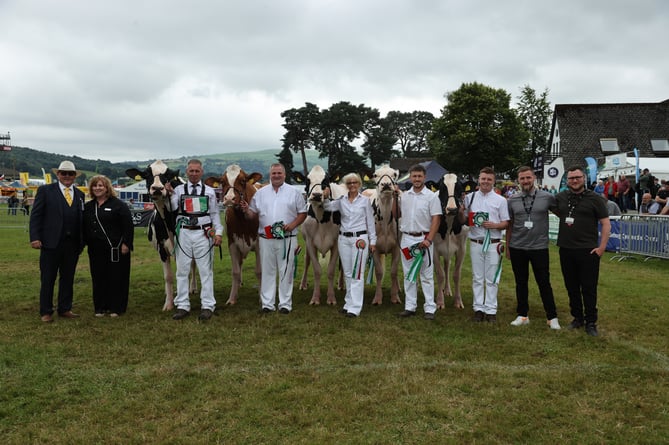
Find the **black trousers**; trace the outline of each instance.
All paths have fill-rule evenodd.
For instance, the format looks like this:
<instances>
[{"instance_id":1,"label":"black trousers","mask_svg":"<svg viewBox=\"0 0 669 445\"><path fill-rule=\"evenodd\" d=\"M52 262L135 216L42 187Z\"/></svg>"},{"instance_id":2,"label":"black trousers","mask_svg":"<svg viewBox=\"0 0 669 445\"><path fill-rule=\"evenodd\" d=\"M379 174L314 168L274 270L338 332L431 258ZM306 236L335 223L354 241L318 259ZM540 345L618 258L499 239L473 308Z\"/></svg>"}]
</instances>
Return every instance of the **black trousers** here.
<instances>
[{"instance_id":1,"label":"black trousers","mask_svg":"<svg viewBox=\"0 0 669 445\"><path fill-rule=\"evenodd\" d=\"M587 323L596 323L598 318L597 303L597 291L600 262L600 257L595 253L590 253L591 249L574 249L560 248L560 263L565 285L569 298L571 314L574 318Z\"/></svg>"},{"instance_id":2,"label":"black trousers","mask_svg":"<svg viewBox=\"0 0 669 445\"><path fill-rule=\"evenodd\" d=\"M59 276L57 313L61 314L72 309L74 276L79 255L78 244L70 239L62 239L56 249L50 249L42 248L40 251L40 267L41 277L40 300L40 315L53 314L53 301L55 281Z\"/></svg>"},{"instance_id":3,"label":"black trousers","mask_svg":"<svg viewBox=\"0 0 669 445\"><path fill-rule=\"evenodd\" d=\"M130 268L130 254L125 255L119 254L119 262L111 262L111 249L108 244L101 244L93 243L88 245L88 253L93 289L93 301L95 313L101 313L108 312L122 314L126 312L128 303Z\"/></svg>"},{"instance_id":4,"label":"black trousers","mask_svg":"<svg viewBox=\"0 0 669 445\"><path fill-rule=\"evenodd\" d=\"M529 303L528 299L529 295L528 287L529 273L529 265L531 264L535 280L537 283L545 312L548 320L552 319L557 317L553 291L550 282L549 253L549 249L529 250L509 248L509 253L516 284L517 314L526 317L529 311Z\"/></svg>"}]
</instances>

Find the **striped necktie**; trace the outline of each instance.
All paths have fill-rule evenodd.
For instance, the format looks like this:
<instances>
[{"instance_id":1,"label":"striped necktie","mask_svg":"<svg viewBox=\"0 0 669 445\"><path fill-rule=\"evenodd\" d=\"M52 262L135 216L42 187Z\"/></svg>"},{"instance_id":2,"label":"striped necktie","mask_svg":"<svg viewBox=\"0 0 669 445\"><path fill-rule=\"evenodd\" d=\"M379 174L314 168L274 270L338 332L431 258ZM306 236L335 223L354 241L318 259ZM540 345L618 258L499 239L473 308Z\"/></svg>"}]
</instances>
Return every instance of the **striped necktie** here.
<instances>
[{"instance_id":1,"label":"striped necktie","mask_svg":"<svg viewBox=\"0 0 669 445\"><path fill-rule=\"evenodd\" d=\"M68 206L71 206L73 201L72 196L70 192L70 188L68 187L67 186L64 190L64 195L66 200L68 204Z\"/></svg>"}]
</instances>

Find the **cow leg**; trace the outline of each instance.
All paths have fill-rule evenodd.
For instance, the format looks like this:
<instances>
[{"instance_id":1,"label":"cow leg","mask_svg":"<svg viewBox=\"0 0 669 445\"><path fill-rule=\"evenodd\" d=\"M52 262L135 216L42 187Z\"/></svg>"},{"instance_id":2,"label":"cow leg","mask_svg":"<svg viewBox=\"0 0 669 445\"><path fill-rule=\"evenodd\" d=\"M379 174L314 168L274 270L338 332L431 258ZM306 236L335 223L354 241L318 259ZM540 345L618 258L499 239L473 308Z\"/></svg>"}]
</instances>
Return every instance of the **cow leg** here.
<instances>
[{"instance_id":1,"label":"cow leg","mask_svg":"<svg viewBox=\"0 0 669 445\"><path fill-rule=\"evenodd\" d=\"M448 272L445 272L447 260L444 258L444 265L442 266L440 254L435 247L434 258L433 260L434 262L437 280L437 295L435 301L438 309L445 309L444 294L444 277L446 277L446 281L448 281Z\"/></svg>"},{"instance_id":2,"label":"cow leg","mask_svg":"<svg viewBox=\"0 0 669 445\"><path fill-rule=\"evenodd\" d=\"M337 263L339 258L338 253L338 248L334 247L330 252L330 257L328 265L327 273L328 279L327 302L328 305L336 305L337 303L334 287L335 276Z\"/></svg>"},{"instance_id":3,"label":"cow leg","mask_svg":"<svg viewBox=\"0 0 669 445\"><path fill-rule=\"evenodd\" d=\"M372 305L382 305L383 293L382 285L384 273L384 257L377 250L373 254L374 265L375 271L374 270L376 281L376 290L375 295L372 302Z\"/></svg>"},{"instance_id":4,"label":"cow leg","mask_svg":"<svg viewBox=\"0 0 669 445\"><path fill-rule=\"evenodd\" d=\"M169 311L174 309L174 279L171 264L170 258L169 257L164 261L162 263L164 280L165 284L165 300L163 308L163 311Z\"/></svg>"},{"instance_id":5,"label":"cow leg","mask_svg":"<svg viewBox=\"0 0 669 445\"><path fill-rule=\"evenodd\" d=\"M239 289L241 285L242 271L242 255L238 248L233 245L229 245L229 251L231 259L232 273L232 281L231 288L228 300L226 301L226 305L235 305L237 302Z\"/></svg>"},{"instance_id":6,"label":"cow leg","mask_svg":"<svg viewBox=\"0 0 669 445\"><path fill-rule=\"evenodd\" d=\"M398 244L393 250L392 254L391 273L391 303L396 304L401 304L402 302L399 296L399 289L398 270L400 259L401 252Z\"/></svg>"},{"instance_id":7,"label":"cow leg","mask_svg":"<svg viewBox=\"0 0 669 445\"><path fill-rule=\"evenodd\" d=\"M460 291L460 283L462 266L465 258L466 250L466 237L460 237L462 238L457 250L455 253L456 257L455 265L453 273L454 287L454 308L464 309Z\"/></svg>"},{"instance_id":8,"label":"cow leg","mask_svg":"<svg viewBox=\"0 0 669 445\"><path fill-rule=\"evenodd\" d=\"M337 289L340 290L344 290L345 288L345 281L343 267L340 258L338 262L339 268L338 280Z\"/></svg>"},{"instance_id":9,"label":"cow leg","mask_svg":"<svg viewBox=\"0 0 669 445\"><path fill-rule=\"evenodd\" d=\"M301 281L299 287L300 290L306 290L308 287L308 272L310 265L310 255L308 251L308 249L305 253L305 262Z\"/></svg>"}]
</instances>

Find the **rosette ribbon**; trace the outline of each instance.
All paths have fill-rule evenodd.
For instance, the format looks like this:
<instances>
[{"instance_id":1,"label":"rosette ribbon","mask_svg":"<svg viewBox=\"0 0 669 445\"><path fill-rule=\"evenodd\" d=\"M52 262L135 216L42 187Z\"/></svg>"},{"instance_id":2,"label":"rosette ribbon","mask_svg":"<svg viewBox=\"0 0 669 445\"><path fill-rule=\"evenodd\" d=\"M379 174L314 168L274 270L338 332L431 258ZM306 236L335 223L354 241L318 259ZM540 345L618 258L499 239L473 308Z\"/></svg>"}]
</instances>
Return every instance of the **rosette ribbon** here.
<instances>
[{"instance_id":1,"label":"rosette ribbon","mask_svg":"<svg viewBox=\"0 0 669 445\"><path fill-rule=\"evenodd\" d=\"M372 284L373 280L374 268L374 261L373 256L371 253L368 257L366 266L368 271L367 279L366 280L366 284Z\"/></svg>"},{"instance_id":2,"label":"rosette ribbon","mask_svg":"<svg viewBox=\"0 0 669 445\"><path fill-rule=\"evenodd\" d=\"M497 268L494 277L494 281L493 279L494 284L499 284L501 278L502 268L503 256L505 247L504 244L500 242L497 246L496 250L499 257Z\"/></svg>"},{"instance_id":3,"label":"rosette ribbon","mask_svg":"<svg viewBox=\"0 0 669 445\"><path fill-rule=\"evenodd\" d=\"M415 283L422 267L423 262L424 258L424 250L420 247L420 243L416 243L410 247L409 251L413 260L408 273L408 280Z\"/></svg>"},{"instance_id":4,"label":"rosette ribbon","mask_svg":"<svg viewBox=\"0 0 669 445\"><path fill-rule=\"evenodd\" d=\"M363 264L362 257L363 259L364 250L367 246L365 240L361 239L357 239L355 243L355 247L357 248L357 251L352 271L351 278L355 280L360 280L361 278L363 268Z\"/></svg>"}]
</instances>

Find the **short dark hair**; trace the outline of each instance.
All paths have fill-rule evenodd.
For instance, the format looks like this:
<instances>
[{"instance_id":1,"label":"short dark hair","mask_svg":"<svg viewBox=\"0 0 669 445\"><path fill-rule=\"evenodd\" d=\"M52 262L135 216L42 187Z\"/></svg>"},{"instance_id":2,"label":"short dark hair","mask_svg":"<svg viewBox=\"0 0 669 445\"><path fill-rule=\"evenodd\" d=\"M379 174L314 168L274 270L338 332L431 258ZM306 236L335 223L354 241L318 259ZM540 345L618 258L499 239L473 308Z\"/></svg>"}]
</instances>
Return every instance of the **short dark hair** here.
<instances>
[{"instance_id":1,"label":"short dark hair","mask_svg":"<svg viewBox=\"0 0 669 445\"><path fill-rule=\"evenodd\" d=\"M414 164L416 165L412 165L409 170L409 173L416 172L421 172L424 174L426 174L426 170L424 166L420 164Z\"/></svg>"},{"instance_id":2,"label":"short dark hair","mask_svg":"<svg viewBox=\"0 0 669 445\"><path fill-rule=\"evenodd\" d=\"M582 166L578 165L571 165L567 170L567 172L572 172L578 170L585 174L585 170Z\"/></svg>"},{"instance_id":3,"label":"short dark hair","mask_svg":"<svg viewBox=\"0 0 669 445\"><path fill-rule=\"evenodd\" d=\"M519 174L523 172L529 171L533 173L534 175L534 170L532 167L528 166L521 166L518 170L517 174L518 173Z\"/></svg>"},{"instance_id":4,"label":"short dark hair","mask_svg":"<svg viewBox=\"0 0 669 445\"><path fill-rule=\"evenodd\" d=\"M495 176L495 172L493 168L491 167L483 167L479 172L479 174L491 174L494 176Z\"/></svg>"}]
</instances>

